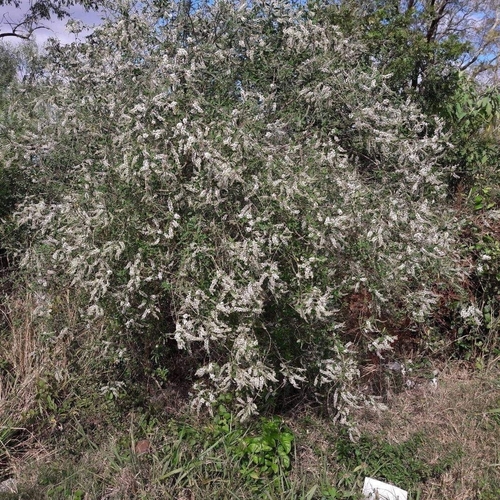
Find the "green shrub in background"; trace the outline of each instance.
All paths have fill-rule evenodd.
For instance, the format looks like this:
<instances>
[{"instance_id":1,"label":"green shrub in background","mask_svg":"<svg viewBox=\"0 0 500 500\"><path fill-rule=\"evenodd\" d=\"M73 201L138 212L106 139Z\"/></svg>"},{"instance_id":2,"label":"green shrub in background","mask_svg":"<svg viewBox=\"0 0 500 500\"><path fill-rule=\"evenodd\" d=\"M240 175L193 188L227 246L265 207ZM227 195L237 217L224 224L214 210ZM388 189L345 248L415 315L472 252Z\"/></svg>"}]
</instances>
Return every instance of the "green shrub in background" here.
<instances>
[{"instance_id":1,"label":"green shrub in background","mask_svg":"<svg viewBox=\"0 0 500 500\"><path fill-rule=\"evenodd\" d=\"M493 208L498 198L498 162L500 158L500 144L496 133L500 106L500 92L498 87L492 86L484 88L465 74L460 74L455 89L441 105L440 113L446 119L448 127L451 133L450 140L452 147L447 151L446 162L457 164L451 184L456 188L460 186L471 191L470 194L475 210Z\"/></svg>"},{"instance_id":2,"label":"green shrub in background","mask_svg":"<svg viewBox=\"0 0 500 500\"><path fill-rule=\"evenodd\" d=\"M219 394L230 393L239 418L246 418L274 399L302 391L328 402L339 421L347 422L351 407L375 401L358 390L358 358L381 355L393 345L397 331L394 318L405 318L405 332L416 336L438 305L440 289L453 288L460 295L464 270L459 266L455 214L446 206L447 181L452 171L439 163L447 139L436 122L431 129L418 107L387 88L385 76L365 58L366 48L324 21L315 21L315 11L280 0L239 7L224 1L201 5L186 17L175 3L158 11L151 3L131 12L125 4L84 43L48 47L47 65L35 92L20 95L12 105L23 125L1 154L1 160L44 189L25 199L16 215L18 251L30 287L35 293L49 337L72 336L85 329L102 332L103 350L116 353L119 378L102 386L114 396L129 389L141 368L194 381L194 407L211 406ZM62 289L76 298L77 322L69 329L58 315L57 301ZM284 443L264 444L277 449Z\"/></svg>"},{"instance_id":3,"label":"green shrub in background","mask_svg":"<svg viewBox=\"0 0 500 500\"><path fill-rule=\"evenodd\" d=\"M5 45L0 45L0 141L4 141L6 133L5 127L6 117L5 118L8 98L8 91L9 87L15 78L16 68L16 61L11 49ZM9 210L12 204L12 193L11 184L6 171L4 170L4 166L0 164L0 217L3 217Z\"/></svg>"},{"instance_id":4,"label":"green shrub in background","mask_svg":"<svg viewBox=\"0 0 500 500\"><path fill-rule=\"evenodd\" d=\"M23 99L23 95L30 94L32 99L38 94L36 84L38 79L43 73L43 54L34 41L28 41L19 45L11 45L4 42L0 42L0 148L4 150L9 148L14 137L22 137L24 132L21 128L27 117L31 116L32 110L28 108L23 110L20 117L13 103ZM2 221L6 220L15 209L16 203L33 193L46 192L47 185L41 186L39 182L33 183L24 176L23 170L28 162L37 163L37 156L31 147L31 151L25 151L25 156L16 158L15 163L7 156L3 156L0 162L0 217ZM4 246L0 242L0 248Z\"/></svg>"}]
</instances>

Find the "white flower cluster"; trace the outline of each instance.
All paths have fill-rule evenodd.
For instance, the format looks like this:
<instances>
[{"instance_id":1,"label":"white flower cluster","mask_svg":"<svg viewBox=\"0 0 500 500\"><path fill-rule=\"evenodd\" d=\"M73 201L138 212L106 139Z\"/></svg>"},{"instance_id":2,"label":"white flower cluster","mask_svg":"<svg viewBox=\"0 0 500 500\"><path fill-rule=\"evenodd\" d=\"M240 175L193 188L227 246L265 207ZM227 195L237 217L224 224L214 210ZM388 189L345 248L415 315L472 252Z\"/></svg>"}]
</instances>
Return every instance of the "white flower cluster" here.
<instances>
[{"instance_id":1,"label":"white flower cluster","mask_svg":"<svg viewBox=\"0 0 500 500\"><path fill-rule=\"evenodd\" d=\"M483 321L483 316L481 310L472 304L470 304L461 308L460 313L461 318L468 324L474 326L480 326Z\"/></svg>"}]
</instances>

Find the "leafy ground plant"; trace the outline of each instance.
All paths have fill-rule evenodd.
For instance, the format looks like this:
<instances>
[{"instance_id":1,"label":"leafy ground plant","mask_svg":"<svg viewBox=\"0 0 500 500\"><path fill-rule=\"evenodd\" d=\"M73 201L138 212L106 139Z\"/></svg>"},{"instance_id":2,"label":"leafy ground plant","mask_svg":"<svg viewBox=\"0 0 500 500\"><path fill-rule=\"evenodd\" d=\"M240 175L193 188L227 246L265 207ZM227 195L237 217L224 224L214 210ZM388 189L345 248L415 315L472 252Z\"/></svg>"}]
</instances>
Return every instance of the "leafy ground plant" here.
<instances>
[{"instance_id":1,"label":"leafy ground plant","mask_svg":"<svg viewBox=\"0 0 500 500\"><path fill-rule=\"evenodd\" d=\"M241 446L242 460L242 471L244 475L249 475L252 479L257 479L262 476L276 475L281 471L286 471L290 469L291 463L292 446L294 437L290 430L285 428L283 423L278 417L271 419L266 419L261 422L259 428L257 435L247 436L243 439Z\"/></svg>"}]
</instances>

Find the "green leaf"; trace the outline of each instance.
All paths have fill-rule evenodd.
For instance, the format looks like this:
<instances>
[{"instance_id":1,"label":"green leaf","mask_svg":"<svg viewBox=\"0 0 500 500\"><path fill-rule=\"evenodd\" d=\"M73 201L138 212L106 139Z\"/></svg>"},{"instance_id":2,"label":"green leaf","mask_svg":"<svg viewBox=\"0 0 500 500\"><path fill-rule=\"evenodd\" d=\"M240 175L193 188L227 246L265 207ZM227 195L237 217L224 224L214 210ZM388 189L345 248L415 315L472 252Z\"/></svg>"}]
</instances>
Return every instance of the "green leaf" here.
<instances>
[{"instance_id":1,"label":"green leaf","mask_svg":"<svg viewBox=\"0 0 500 500\"><path fill-rule=\"evenodd\" d=\"M281 444L288 455L291 451L292 447L292 443L294 439L294 436L290 433L283 433L280 438Z\"/></svg>"},{"instance_id":2,"label":"green leaf","mask_svg":"<svg viewBox=\"0 0 500 500\"><path fill-rule=\"evenodd\" d=\"M464 112L461 105L458 103L456 106L455 110L455 114L457 118L459 121L468 114Z\"/></svg>"},{"instance_id":3,"label":"green leaf","mask_svg":"<svg viewBox=\"0 0 500 500\"><path fill-rule=\"evenodd\" d=\"M318 485L314 485L306 494L304 498L304 500L312 500L317 489L318 489Z\"/></svg>"},{"instance_id":4,"label":"green leaf","mask_svg":"<svg viewBox=\"0 0 500 500\"><path fill-rule=\"evenodd\" d=\"M177 474L179 474L183 472L184 470L184 468L177 468L159 477L157 481L158 482L164 481L166 479Z\"/></svg>"}]
</instances>

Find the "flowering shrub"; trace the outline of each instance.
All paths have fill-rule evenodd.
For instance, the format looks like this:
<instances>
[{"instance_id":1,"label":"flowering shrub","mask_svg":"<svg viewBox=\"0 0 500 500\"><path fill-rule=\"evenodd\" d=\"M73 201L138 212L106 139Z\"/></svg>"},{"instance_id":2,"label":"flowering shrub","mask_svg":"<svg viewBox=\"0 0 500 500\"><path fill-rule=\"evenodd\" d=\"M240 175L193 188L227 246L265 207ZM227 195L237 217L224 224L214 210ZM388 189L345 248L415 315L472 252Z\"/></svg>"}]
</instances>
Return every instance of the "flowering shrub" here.
<instances>
[{"instance_id":1,"label":"flowering shrub","mask_svg":"<svg viewBox=\"0 0 500 500\"><path fill-rule=\"evenodd\" d=\"M395 315L409 317L408 328L417 329L432 313L438 295L432 284L450 284L460 272L455 261L453 218L444 201L448 172L435 167L446 143L438 125L430 129L416 105L401 101L385 84L386 77L366 61L364 47L345 38L336 27L315 21L314 11L280 0L242 5L219 1L184 14L177 4L162 13L147 3L141 12L124 11L99 27L85 43L49 47L47 68L35 94L23 94L12 105L25 122L22 134L13 137L1 156L40 187L20 206L16 221L25 238L22 262L49 305L56 290L67 289L79 294L81 322L108 326L117 344L144 336L159 346L174 339L178 349L190 353L196 366L195 406L210 405L219 393L234 392L241 419L257 411L262 400L288 386L329 396L340 420L346 421L350 408L366 400L357 387L357 350L366 349L379 354L395 340L384 333L381 322ZM357 346L347 327L346 301L361 290L370 299L360 325L366 344Z\"/></svg>"}]
</instances>

